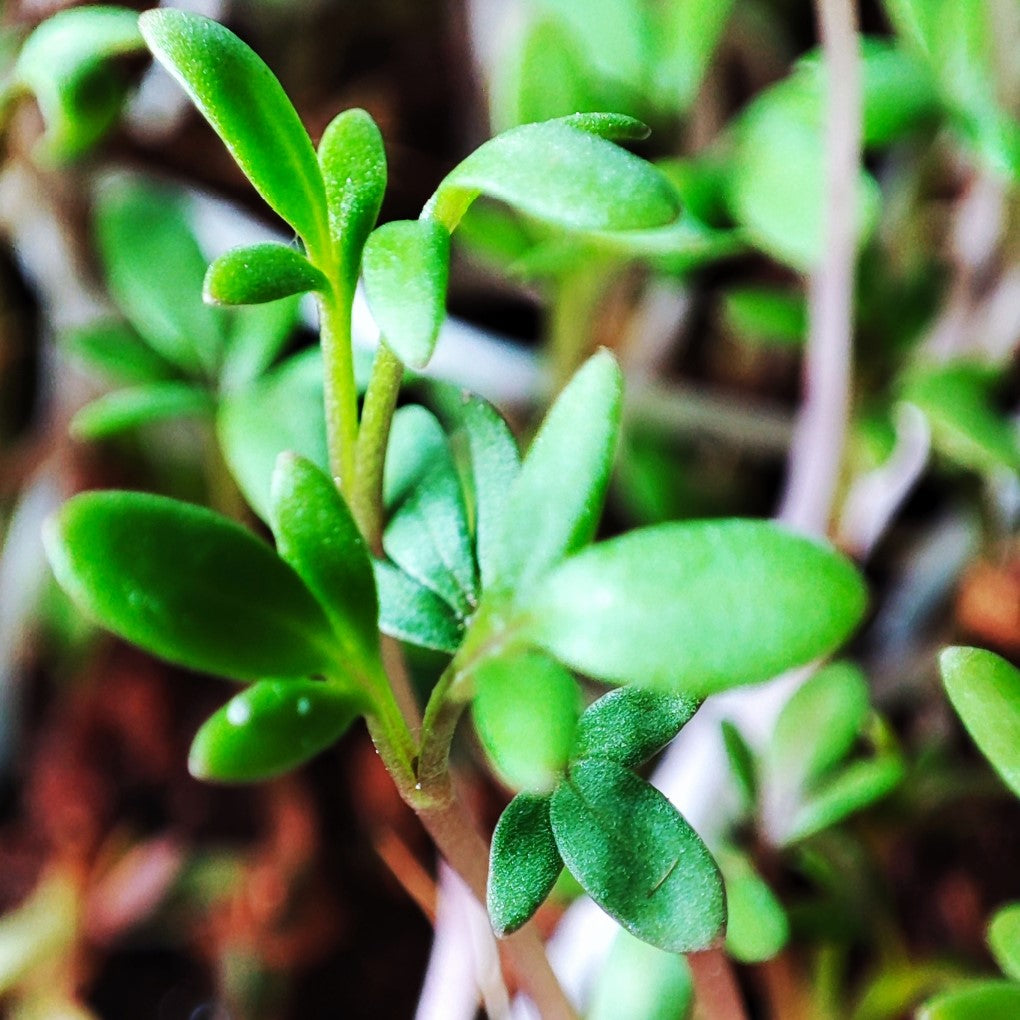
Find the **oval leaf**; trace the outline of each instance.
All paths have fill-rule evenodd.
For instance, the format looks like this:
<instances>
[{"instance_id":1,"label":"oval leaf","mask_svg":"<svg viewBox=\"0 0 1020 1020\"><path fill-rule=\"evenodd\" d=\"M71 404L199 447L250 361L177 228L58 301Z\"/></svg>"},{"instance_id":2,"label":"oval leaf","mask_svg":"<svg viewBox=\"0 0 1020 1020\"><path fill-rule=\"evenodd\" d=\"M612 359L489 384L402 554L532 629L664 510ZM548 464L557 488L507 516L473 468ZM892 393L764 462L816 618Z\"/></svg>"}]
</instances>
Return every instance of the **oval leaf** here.
<instances>
[{"instance_id":1,"label":"oval leaf","mask_svg":"<svg viewBox=\"0 0 1020 1020\"><path fill-rule=\"evenodd\" d=\"M481 742L499 774L512 789L533 793L550 792L561 777L572 747L581 705L579 689L572 676L559 664L540 654L524 653L518 655L489 660L478 669L475 677L476 695L472 705L474 723Z\"/></svg>"},{"instance_id":2,"label":"oval leaf","mask_svg":"<svg viewBox=\"0 0 1020 1020\"><path fill-rule=\"evenodd\" d=\"M685 958L677 954L665 952L636 939L626 931L619 931L614 940L608 956L600 968L590 1005L585 1013L586 1020L669 1020L688 1017L693 997L693 985L689 967Z\"/></svg>"},{"instance_id":3,"label":"oval leaf","mask_svg":"<svg viewBox=\"0 0 1020 1020\"><path fill-rule=\"evenodd\" d=\"M45 545L57 580L78 604L100 624L155 655L196 670L244 680L261 676L298 677L325 671L332 665L332 639L327 619L296 573L261 541L240 526L205 509L158 496L126 492L94 492L74 497L46 524Z\"/></svg>"},{"instance_id":4,"label":"oval leaf","mask_svg":"<svg viewBox=\"0 0 1020 1020\"><path fill-rule=\"evenodd\" d=\"M605 758L627 767L634 767L646 761L670 742L697 711L701 701L684 695L662 694L642 688L629 687L615 690L594 702L583 714L578 724L576 739L571 754L572 759Z\"/></svg>"},{"instance_id":5,"label":"oval leaf","mask_svg":"<svg viewBox=\"0 0 1020 1020\"><path fill-rule=\"evenodd\" d=\"M439 596L410 577L398 568L375 559L373 566L379 601L379 629L391 637L421 647L452 654L460 647L464 631L463 624L451 606Z\"/></svg>"},{"instance_id":6,"label":"oval leaf","mask_svg":"<svg viewBox=\"0 0 1020 1020\"><path fill-rule=\"evenodd\" d=\"M363 663L381 667L378 634L378 607L374 578L368 549L347 506L333 482L324 472L305 458L288 452L278 459L272 482L271 522L280 555L293 567L322 605L346 651L355 655Z\"/></svg>"},{"instance_id":7,"label":"oval leaf","mask_svg":"<svg viewBox=\"0 0 1020 1020\"><path fill-rule=\"evenodd\" d=\"M351 109L342 112L328 125L320 140L318 158L326 190L331 235L340 252L341 270L348 288L352 293L360 270L362 250L378 216L387 183L387 167L382 138L377 125L368 113L360 109Z\"/></svg>"},{"instance_id":8,"label":"oval leaf","mask_svg":"<svg viewBox=\"0 0 1020 1020\"><path fill-rule=\"evenodd\" d=\"M282 244L267 242L233 249L218 257L209 267L204 278L203 295L207 302L229 305L261 304L309 291L325 291L330 288L326 277L299 252Z\"/></svg>"},{"instance_id":9,"label":"oval leaf","mask_svg":"<svg viewBox=\"0 0 1020 1020\"><path fill-rule=\"evenodd\" d=\"M1014 1020L1020 1013L1020 983L1005 981L987 981L966 983L926 1003L917 1013L916 1020Z\"/></svg>"},{"instance_id":10,"label":"oval leaf","mask_svg":"<svg viewBox=\"0 0 1020 1020\"><path fill-rule=\"evenodd\" d=\"M363 271L366 300L386 343L403 362L415 369L423 369L431 358L445 314L445 307L449 268L450 236L446 229L434 220L389 222L369 235L363 254Z\"/></svg>"},{"instance_id":11,"label":"oval leaf","mask_svg":"<svg viewBox=\"0 0 1020 1020\"><path fill-rule=\"evenodd\" d=\"M855 568L833 549L763 521L722 520L660 525L639 530L586 549L560 565L520 599L522 634L577 670L614 683L634 682L698 696L766 679L835 650L856 626L865 608L866 590Z\"/></svg>"},{"instance_id":12,"label":"oval leaf","mask_svg":"<svg viewBox=\"0 0 1020 1020\"><path fill-rule=\"evenodd\" d=\"M549 822L549 797L519 793L502 812L492 837L487 892L487 907L494 933L501 938L517 930L529 920L551 891L563 866Z\"/></svg>"},{"instance_id":13,"label":"oval leaf","mask_svg":"<svg viewBox=\"0 0 1020 1020\"><path fill-rule=\"evenodd\" d=\"M80 359L101 376L113 382L125 384L140 384L165 381L175 376L175 369L140 338L126 323L105 320L72 330L60 338L61 347L70 357Z\"/></svg>"},{"instance_id":14,"label":"oval leaf","mask_svg":"<svg viewBox=\"0 0 1020 1020\"><path fill-rule=\"evenodd\" d=\"M604 501L618 435L622 401L622 377L614 358L608 351L600 351L577 372L553 404L528 451L516 480L505 497L503 534L494 549L496 586L506 589L528 585L569 554L589 543L594 536Z\"/></svg>"},{"instance_id":15,"label":"oval leaf","mask_svg":"<svg viewBox=\"0 0 1020 1020\"><path fill-rule=\"evenodd\" d=\"M465 159L446 177L426 206L423 215L439 219L451 233L475 198L482 194L496 198L535 218L568 228L584 230L625 230L660 226L677 218L681 204L671 186L655 167L610 142L562 119L517 127L490 140Z\"/></svg>"},{"instance_id":16,"label":"oval leaf","mask_svg":"<svg viewBox=\"0 0 1020 1020\"><path fill-rule=\"evenodd\" d=\"M1005 660L991 652L977 648L955 647L944 650L940 657L942 679L949 698L971 736L989 761L1013 792L1020 798L1020 672Z\"/></svg>"},{"instance_id":17,"label":"oval leaf","mask_svg":"<svg viewBox=\"0 0 1020 1020\"><path fill-rule=\"evenodd\" d=\"M179 10L148 10L139 17L140 30L153 54L178 81L224 143L248 178L272 209L296 230L312 251L322 252L328 243L326 196L315 152L305 128L279 82L261 58L226 28L204 17Z\"/></svg>"},{"instance_id":18,"label":"oval leaf","mask_svg":"<svg viewBox=\"0 0 1020 1020\"><path fill-rule=\"evenodd\" d=\"M727 911L726 949L729 955L743 963L758 963L773 958L783 949L789 937L789 922L785 911L770 888L754 869L751 862L743 855L732 851L718 856L725 880Z\"/></svg>"},{"instance_id":19,"label":"oval leaf","mask_svg":"<svg viewBox=\"0 0 1020 1020\"><path fill-rule=\"evenodd\" d=\"M662 794L628 770L606 759L578 762L552 796L550 815L556 842L566 866L594 901L637 938L669 952L697 952L717 944L725 924L725 899L721 875L702 840Z\"/></svg>"},{"instance_id":20,"label":"oval leaf","mask_svg":"<svg viewBox=\"0 0 1020 1020\"><path fill-rule=\"evenodd\" d=\"M988 934L988 943L997 962L1005 974L1015 980L1020 982L1020 903L1014 903L997 911L990 924Z\"/></svg>"},{"instance_id":21,"label":"oval leaf","mask_svg":"<svg viewBox=\"0 0 1020 1020\"><path fill-rule=\"evenodd\" d=\"M31 34L23 45L14 70L14 82L30 89L35 94L46 125L46 133L40 147L42 156L59 161L76 158L95 144L116 121L128 88L122 72L110 64L110 59L143 50L144 46L135 11L117 7L92 6L61 11L43 21Z\"/></svg>"},{"instance_id":22,"label":"oval leaf","mask_svg":"<svg viewBox=\"0 0 1020 1020\"><path fill-rule=\"evenodd\" d=\"M70 423L70 431L76 438L90 440L103 439L157 420L211 415L215 406L211 395L203 389L183 383L171 382L157 382L149 385L117 391L99 398L77 412Z\"/></svg>"},{"instance_id":23,"label":"oval leaf","mask_svg":"<svg viewBox=\"0 0 1020 1020\"><path fill-rule=\"evenodd\" d=\"M361 710L358 697L327 682L303 680L266 680L257 682L233 698L205 722L194 738L188 758L188 769L195 778L225 782L254 782L280 775L297 767L333 744L347 729Z\"/></svg>"}]
</instances>

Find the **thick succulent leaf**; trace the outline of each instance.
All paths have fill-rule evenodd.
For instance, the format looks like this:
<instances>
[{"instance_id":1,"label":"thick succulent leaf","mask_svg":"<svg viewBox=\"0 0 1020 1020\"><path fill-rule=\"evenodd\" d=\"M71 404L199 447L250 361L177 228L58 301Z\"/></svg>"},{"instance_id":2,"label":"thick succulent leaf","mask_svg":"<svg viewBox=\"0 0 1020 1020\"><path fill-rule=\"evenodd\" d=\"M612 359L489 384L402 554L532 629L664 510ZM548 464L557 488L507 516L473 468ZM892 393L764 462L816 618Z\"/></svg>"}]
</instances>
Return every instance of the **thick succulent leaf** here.
<instances>
[{"instance_id":1,"label":"thick succulent leaf","mask_svg":"<svg viewBox=\"0 0 1020 1020\"><path fill-rule=\"evenodd\" d=\"M675 953L665 952L635 938L626 931L619 931L606 959L600 968L590 1004L585 1013L586 1020L619 1020L625 1016L628 1020L676 1020L687 1017L693 1000L693 985L689 967L684 957Z\"/></svg>"},{"instance_id":2,"label":"thick succulent leaf","mask_svg":"<svg viewBox=\"0 0 1020 1020\"><path fill-rule=\"evenodd\" d=\"M423 369L431 358L445 314L450 252L450 235L439 222L427 220L389 222L371 233L364 248L363 271L365 294L369 307L386 343L404 363L415 369Z\"/></svg>"},{"instance_id":3,"label":"thick succulent leaf","mask_svg":"<svg viewBox=\"0 0 1020 1020\"><path fill-rule=\"evenodd\" d=\"M1005 660L991 652L978 648L952 647L942 652L940 659L942 679L950 701L977 745L1012 791L1020 798L1020 672Z\"/></svg>"},{"instance_id":4,"label":"thick succulent leaf","mask_svg":"<svg viewBox=\"0 0 1020 1020\"><path fill-rule=\"evenodd\" d=\"M448 441L436 418L423 407L412 405L400 409L393 418L384 478L384 501L391 514L383 535L383 546L388 556L408 574L443 598L463 617L469 616L478 597L472 548L463 495Z\"/></svg>"},{"instance_id":5,"label":"thick succulent leaf","mask_svg":"<svg viewBox=\"0 0 1020 1020\"><path fill-rule=\"evenodd\" d=\"M958 985L951 990L926 1003L916 1014L916 1020L1014 1020L1020 1013L1020 982L998 981L976 981Z\"/></svg>"},{"instance_id":6,"label":"thick succulent leaf","mask_svg":"<svg viewBox=\"0 0 1020 1020\"><path fill-rule=\"evenodd\" d=\"M325 424L322 357L319 348L314 348L293 357L250 386L231 394L221 403L217 418L218 435L228 464L234 477L250 505L263 520L269 520L271 479L278 456L285 451L294 451L324 469L328 463Z\"/></svg>"},{"instance_id":7,"label":"thick succulent leaf","mask_svg":"<svg viewBox=\"0 0 1020 1020\"><path fill-rule=\"evenodd\" d=\"M96 440L107 438L151 422L175 418L212 416L215 406L212 396L204 389L184 383L167 381L116 391L99 398L78 411L70 421L70 431L77 439Z\"/></svg>"},{"instance_id":8,"label":"thick succulent leaf","mask_svg":"<svg viewBox=\"0 0 1020 1020\"><path fill-rule=\"evenodd\" d=\"M605 759L577 762L552 796L550 814L554 834L563 862L593 900L636 937L669 952L696 952L717 944L724 928L726 911L722 879L715 862L694 830L661 793L625 768Z\"/></svg>"},{"instance_id":9,"label":"thick succulent leaf","mask_svg":"<svg viewBox=\"0 0 1020 1020\"><path fill-rule=\"evenodd\" d=\"M359 274L362 250L378 216L387 183L387 169L382 137L376 124L368 113L360 109L349 109L338 114L325 130L319 144L318 158L326 190L331 236L340 253L341 269L347 287L352 293Z\"/></svg>"},{"instance_id":10,"label":"thick succulent leaf","mask_svg":"<svg viewBox=\"0 0 1020 1020\"><path fill-rule=\"evenodd\" d=\"M326 278L304 255L292 248L278 243L266 242L233 249L218 257L209 267L204 279L203 295L207 303L229 305L263 304L310 291L328 291L329 284Z\"/></svg>"},{"instance_id":11,"label":"thick succulent leaf","mask_svg":"<svg viewBox=\"0 0 1020 1020\"><path fill-rule=\"evenodd\" d=\"M189 772L198 779L226 782L251 782L264 780L291 771L336 742L363 709L360 695L329 682L306 680L264 680L255 683L234 697L203 724L192 742L188 762Z\"/></svg>"},{"instance_id":12,"label":"thick succulent leaf","mask_svg":"<svg viewBox=\"0 0 1020 1020\"><path fill-rule=\"evenodd\" d=\"M297 295L262 305L234 308L231 318L229 343L219 373L220 388L225 392L231 392L250 384L266 373L283 351L298 327L301 297Z\"/></svg>"},{"instance_id":13,"label":"thick succulent leaf","mask_svg":"<svg viewBox=\"0 0 1020 1020\"><path fill-rule=\"evenodd\" d=\"M522 634L579 671L615 683L633 682L701 697L737 685L760 681L834 651L849 634L863 615L867 595L855 567L829 547L760 520L715 520L665 524L638 530L588 548L565 561L519 599Z\"/></svg>"},{"instance_id":14,"label":"thick succulent leaf","mask_svg":"<svg viewBox=\"0 0 1020 1020\"><path fill-rule=\"evenodd\" d=\"M675 219L680 211L679 201L671 185L653 166L604 139L559 119L512 129L482 145L447 176L428 203L424 214L439 220L451 233L475 198L482 194L502 201L538 219L564 227L583 230L625 230L659 226Z\"/></svg>"},{"instance_id":15,"label":"thick succulent leaf","mask_svg":"<svg viewBox=\"0 0 1020 1020\"><path fill-rule=\"evenodd\" d=\"M207 264L175 195L149 185L119 182L101 193L96 216L97 238L111 292L133 326L161 357L189 374L211 373L217 364L224 344L228 320L225 311L209 307L202 302L201 289Z\"/></svg>"},{"instance_id":16,"label":"thick succulent leaf","mask_svg":"<svg viewBox=\"0 0 1020 1020\"><path fill-rule=\"evenodd\" d=\"M472 706L473 720L481 743L501 778L514 790L535 793L549 793L561 778L573 745L581 704L580 691L573 677L558 663L539 653L527 652L488 660L475 673L476 694Z\"/></svg>"},{"instance_id":17,"label":"thick succulent leaf","mask_svg":"<svg viewBox=\"0 0 1020 1020\"><path fill-rule=\"evenodd\" d=\"M768 885L755 870L750 860L736 851L728 850L717 856L725 881L727 913L726 949L729 955L743 963L759 963L776 956L786 945L790 932L786 912Z\"/></svg>"},{"instance_id":18,"label":"thick succulent leaf","mask_svg":"<svg viewBox=\"0 0 1020 1020\"><path fill-rule=\"evenodd\" d=\"M818 671L799 688L785 705L777 721L766 759L771 780L795 791L810 786L847 756L869 713L869 696L867 684L861 671L848 663L835 663Z\"/></svg>"},{"instance_id":19,"label":"thick succulent leaf","mask_svg":"<svg viewBox=\"0 0 1020 1020\"><path fill-rule=\"evenodd\" d=\"M1020 435L1015 424L1004 414L994 410L993 395L999 373L987 366L965 361L951 363L917 370L908 378L903 388L903 398L919 406L931 425L934 444L946 455L963 466L980 471L987 471L1003 467L1015 471L1020 470Z\"/></svg>"},{"instance_id":20,"label":"thick succulent leaf","mask_svg":"<svg viewBox=\"0 0 1020 1020\"><path fill-rule=\"evenodd\" d=\"M246 175L271 208L290 224L314 252L323 252L328 242L326 195L315 151L305 128L279 82L260 57L225 27L201 16L177 9L148 10L139 18L140 29L151 51L184 89L224 143Z\"/></svg>"},{"instance_id":21,"label":"thick succulent leaf","mask_svg":"<svg viewBox=\"0 0 1020 1020\"><path fill-rule=\"evenodd\" d=\"M737 727L728 720L724 720L721 725L724 747L730 767L741 797L742 805L746 812L753 812L757 803L759 787L757 762L754 753Z\"/></svg>"},{"instance_id":22,"label":"thick succulent leaf","mask_svg":"<svg viewBox=\"0 0 1020 1020\"><path fill-rule=\"evenodd\" d=\"M483 589L491 583L497 558L496 545L502 532L506 495L520 470L520 455L515 438L508 425L490 403L459 388L442 384L433 384L433 390L440 398L440 413L449 433L449 439L466 493L471 528L475 541L476 556Z\"/></svg>"},{"instance_id":23,"label":"thick succulent leaf","mask_svg":"<svg viewBox=\"0 0 1020 1020\"><path fill-rule=\"evenodd\" d=\"M92 147L115 123L127 92L126 76L111 62L114 58L144 50L135 11L118 7L90 6L61 11L46 19L35 29L22 46L13 74L13 85L26 87L35 94L46 125L46 132L39 149L39 155L56 161L73 160Z\"/></svg>"},{"instance_id":24,"label":"thick succulent leaf","mask_svg":"<svg viewBox=\"0 0 1020 1020\"><path fill-rule=\"evenodd\" d=\"M502 813L492 836L487 891L487 907L494 933L501 938L514 932L529 920L549 894L563 866L553 835L549 818L549 797L519 793Z\"/></svg>"},{"instance_id":25,"label":"thick succulent leaf","mask_svg":"<svg viewBox=\"0 0 1020 1020\"><path fill-rule=\"evenodd\" d=\"M605 499L619 429L622 401L622 376L613 356L604 350L591 358L573 377L552 406L531 445L516 480L506 494L502 536L493 546L495 585L504 588L525 587L566 556L589 543L594 536Z\"/></svg>"},{"instance_id":26,"label":"thick succulent leaf","mask_svg":"<svg viewBox=\"0 0 1020 1020\"><path fill-rule=\"evenodd\" d=\"M437 594L391 564L375 559L373 567L379 602L379 629L390 636L416 646L452 654L460 647L464 632L463 622L449 604Z\"/></svg>"},{"instance_id":27,"label":"thick succulent leaf","mask_svg":"<svg viewBox=\"0 0 1020 1020\"><path fill-rule=\"evenodd\" d=\"M899 785L904 776L904 765L897 755L883 755L876 758L855 762L818 785L812 794L801 806L793 818L783 842L789 844L808 837L842 821L850 815L871 805L886 796Z\"/></svg>"},{"instance_id":28,"label":"thick succulent leaf","mask_svg":"<svg viewBox=\"0 0 1020 1020\"><path fill-rule=\"evenodd\" d=\"M148 494L121 492L96 492L74 497L46 524L46 548L57 580L75 602L100 624L154 654L186 667L239 679L252 679L260 676L299 677L328 670L333 659L332 638L328 620L296 573L265 544L240 526L203 508Z\"/></svg>"},{"instance_id":29,"label":"thick succulent leaf","mask_svg":"<svg viewBox=\"0 0 1020 1020\"><path fill-rule=\"evenodd\" d=\"M1015 980L1020 982L1020 903L1014 903L998 910L993 917L988 930L988 942L997 963L1004 973Z\"/></svg>"},{"instance_id":30,"label":"thick succulent leaf","mask_svg":"<svg viewBox=\"0 0 1020 1020\"><path fill-rule=\"evenodd\" d=\"M356 658L359 663L381 668L378 633L378 605L372 566L368 549L347 506L332 480L320 468L301 456L287 452L279 457L272 480L271 499L271 522L279 553L297 572L322 606L347 654Z\"/></svg>"},{"instance_id":31,"label":"thick succulent leaf","mask_svg":"<svg viewBox=\"0 0 1020 1020\"><path fill-rule=\"evenodd\" d=\"M60 337L61 348L69 357L83 361L93 370L109 381L125 384L141 384L165 381L175 376L177 370L140 339L138 334L125 323L113 320L105 320L72 330Z\"/></svg>"},{"instance_id":32,"label":"thick succulent leaf","mask_svg":"<svg viewBox=\"0 0 1020 1020\"><path fill-rule=\"evenodd\" d=\"M628 687L615 690L595 701L581 716L571 754L572 759L606 758L628 767L634 767L646 761L670 742L693 716L701 704L697 699L677 694L662 694L644 688Z\"/></svg>"}]
</instances>

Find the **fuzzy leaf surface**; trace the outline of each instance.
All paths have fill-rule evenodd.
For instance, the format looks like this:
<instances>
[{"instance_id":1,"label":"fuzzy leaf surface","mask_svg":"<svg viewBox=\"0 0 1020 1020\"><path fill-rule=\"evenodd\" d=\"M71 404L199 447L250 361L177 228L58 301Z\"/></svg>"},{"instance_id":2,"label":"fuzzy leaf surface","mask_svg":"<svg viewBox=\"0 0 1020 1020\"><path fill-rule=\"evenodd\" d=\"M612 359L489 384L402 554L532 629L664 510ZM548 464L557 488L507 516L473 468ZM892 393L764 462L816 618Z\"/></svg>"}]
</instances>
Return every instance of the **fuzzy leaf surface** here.
<instances>
[{"instance_id":1,"label":"fuzzy leaf surface","mask_svg":"<svg viewBox=\"0 0 1020 1020\"><path fill-rule=\"evenodd\" d=\"M431 359L446 312L446 295L449 271L450 235L441 224L433 220L402 220L388 223L373 231L366 243L363 256L363 273L366 297L369 307L386 343L403 362L414 369L423 369Z\"/></svg>"},{"instance_id":2,"label":"fuzzy leaf surface","mask_svg":"<svg viewBox=\"0 0 1020 1020\"><path fill-rule=\"evenodd\" d=\"M944 650L940 657L941 674L948 697L976 744L1012 791L1020 798L1020 672L1007 661L991 652L976 648L954 647Z\"/></svg>"},{"instance_id":3,"label":"fuzzy leaf surface","mask_svg":"<svg viewBox=\"0 0 1020 1020\"><path fill-rule=\"evenodd\" d=\"M310 291L325 291L330 288L326 277L299 252L292 248L278 243L267 242L233 249L218 257L209 267L204 277L203 294L207 302L226 305L245 305L266 303Z\"/></svg>"},{"instance_id":4,"label":"fuzzy leaf surface","mask_svg":"<svg viewBox=\"0 0 1020 1020\"><path fill-rule=\"evenodd\" d=\"M492 835L487 893L487 908L494 933L500 938L513 933L529 920L549 894L563 866L550 825L548 796L518 794L503 811Z\"/></svg>"},{"instance_id":5,"label":"fuzzy leaf surface","mask_svg":"<svg viewBox=\"0 0 1020 1020\"><path fill-rule=\"evenodd\" d=\"M277 78L259 56L228 29L204 17L177 9L147 10L139 19L140 30L154 56L177 80L218 135L263 199L284 220L291 225L313 250L323 251L328 243L326 195L316 155L307 132Z\"/></svg>"},{"instance_id":6,"label":"fuzzy leaf surface","mask_svg":"<svg viewBox=\"0 0 1020 1020\"><path fill-rule=\"evenodd\" d=\"M464 631L463 624L452 607L438 595L391 564L374 559L373 567L379 602L379 629L390 636L417 646L451 654L455 653L460 646Z\"/></svg>"},{"instance_id":7,"label":"fuzzy leaf surface","mask_svg":"<svg viewBox=\"0 0 1020 1020\"><path fill-rule=\"evenodd\" d=\"M625 687L613 691L600 698L586 709L579 720L575 742L571 752L572 759L605 758L627 767L635 767L646 761L670 742L693 716L701 704L697 699L680 695L658 693L645 688Z\"/></svg>"},{"instance_id":8,"label":"fuzzy leaf surface","mask_svg":"<svg viewBox=\"0 0 1020 1020\"><path fill-rule=\"evenodd\" d=\"M192 669L242 680L261 676L298 677L325 671L330 665L332 639L328 621L300 578L271 548L242 527L206 509L158 496L125 492L95 492L74 497L46 524L45 543L56 578L76 603L100 624L153 654Z\"/></svg>"},{"instance_id":9,"label":"fuzzy leaf surface","mask_svg":"<svg viewBox=\"0 0 1020 1020\"><path fill-rule=\"evenodd\" d=\"M546 416L525 457L520 472L505 497L502 537L494 546L494 573L497 586L524 588L566 556L589 543L594 536L604 503L618 435L622 403L622 376L613 356L604 350L588 360L565 387Z\"/></svg>"},{"instance_id":10,"label":"fuzzy leaf surface","mask_svg":"<svg viewBox=\"0 0 1020 1020\"><path fill-rule=\"evenodd\" d=\"M698 696L765 679L835 650L849 634L863 615L866 599L864 584L852 564L831 548L760 520L716 520L651 526L593 546L567 559L519 599L522 634L574 669L613 683L636 683Z\"/></svg>"},{"instance_id":11,"label":"fuzzy leaf surface","mask_svg":"<svg viewBox=\"0 0 1020 1020\"><path fill-rule=\"evenodd\" d=\"M702 840L662 794L628 770L606 759L577 762L552 796L550 815L557 846L568 869L596 903L639 939L669 952L692 952L717 944L725 923L725 900L721 875Z\"/></svg>"},{"instance_id":12,"label":"fuzzy leaf surface","mask_svg":"<svg viewBox=\"0 0 1020 1020\"><path fill-rule=\"evenodd\" d=\"M192 742L188 762L189 771L195 778L223 782L255 782L275 777L296 768L334 743L347 729L361 711L359 696L327 682L306 680L263 680L255 683L234 697L203 724Z\"/></svg>"}]
</instances>

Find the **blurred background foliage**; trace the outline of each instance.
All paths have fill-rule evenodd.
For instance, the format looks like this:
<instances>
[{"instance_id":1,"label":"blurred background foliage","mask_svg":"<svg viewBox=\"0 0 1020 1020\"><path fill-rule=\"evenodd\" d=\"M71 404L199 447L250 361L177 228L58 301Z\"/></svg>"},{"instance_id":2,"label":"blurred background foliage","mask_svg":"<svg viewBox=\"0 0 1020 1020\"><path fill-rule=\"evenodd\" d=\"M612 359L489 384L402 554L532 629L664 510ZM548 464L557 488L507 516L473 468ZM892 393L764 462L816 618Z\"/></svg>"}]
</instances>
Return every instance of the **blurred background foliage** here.
<instances>
[{"instance_id":1,"label":"blurred background foliage","mask_svg":"<svg viewBox=\"0 0 1020 1020\"><path fill-rule=\"evenodd\" d=\"M381 772L367 739L350 740L293 776L251 789L201 786L186 774L186 748L201 719L223 698L222 684L150 661L80 621L48 576L37 537L41 518L73 491L112 484L174 494L249 520L278 449L321 452L321 367L306 306L290 301L228 312L201 304L201 281L210 258L236 243L285 236L207 127L144 55L130 13L83 25L57 2L6 0L0 7L0 878L0 993L18 1018L412 1016L428 955L431 929L404 890L433 915L437 896L427 844ZM750 746L737 721L724 734L742 810L716 845L731 897L730 949L757 1017L895 1018L964 980L1017 974L1008 916L989 949L985 927L997 908L1020 897L1018 807L972 747L937 683L936 649L961 640L1020 657L1020 569L1016 351L1020 333L1020 8L1014 0L870 0L861 4L865 153L853 216L858 232L852 412L831 536L865 566L873 585L872 615L843 662L820 672L786 707L767 748ZM525 437L551 395L597 345L614 349L628 377L627 420L604 529L698 516L773 514L783 488L808 332L806 281L823 254L826 73L807 0L380 0L372 5L320 0L206 0L198 6L249 41L280 77L314 139L340 108L365 107L382 127L391 174L381 220L414 217L445 172L496 130L579 111L614 110L645 120L653 134L632 148L662 166L684 203L675 225L623 235L554 231L492 202L476 203L456 238L448 321L433 374L488 395ZM590 1017L676 1017L689 1007L690 985L682 965L621 935L588 999ZM493 821L506 795L466 753L463 770L481 818ZM1008 998L937 1016L1013 1017L1016 998ZM434 380L410 379L413 393L441 412L450 391ZM540 916L550 929L577 891L563 882ZM409 665L423 686L435 679L441 658L415 651ZM362 314L359 338L369 359L373 327Z\"/></svg>"}]
</instances>

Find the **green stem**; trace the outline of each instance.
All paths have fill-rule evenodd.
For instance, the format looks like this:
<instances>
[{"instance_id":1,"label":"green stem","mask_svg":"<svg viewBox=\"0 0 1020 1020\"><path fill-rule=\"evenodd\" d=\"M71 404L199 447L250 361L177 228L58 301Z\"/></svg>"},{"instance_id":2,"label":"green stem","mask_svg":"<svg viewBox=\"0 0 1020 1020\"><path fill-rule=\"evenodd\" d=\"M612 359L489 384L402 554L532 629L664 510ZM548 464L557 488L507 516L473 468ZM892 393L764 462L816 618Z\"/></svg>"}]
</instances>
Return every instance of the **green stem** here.
<instances>
[{"instance_id":1,"label":"green stem","mask_svg":"<svg viewBox=\"0 0 1020 1020\"><path fill-rule=\"evenodd\" d=\"M403 376L404 366L383 340L380 340L364 402L361 424L357 440L354 488L351 495L353 513L369 546L376 555L382 555L383 499L383 482L385 458L391 424Z\"/></svg>"},{"instance_id":2,"label":"green stem","mask_svg":"<svg viewBox=\"0 0 1020 1020\"><path fill-rule=\"evenodd\" d=\"M342 493L349 498L355 482L358 427L357 394L354 372L351 327L352 296L342 287L336 291L319 295L320 327L324 366L325 406L330 467Z\"/></svg>"},{"instance_id":3,"label":"green stem","mask_svg":"<svg viewBox=\"0 0 1020 1020\"><path fill-rule=\"evenodd\" d=\"M425 711L422 726L422 737L417 766L417 779L420 792L428 800L442 801L450 796L449 761L450 749L456 727L469 699L463 696L463 673L458 669L456 657L444 672L431 693Z\"/></svg>"}]
</instances>

